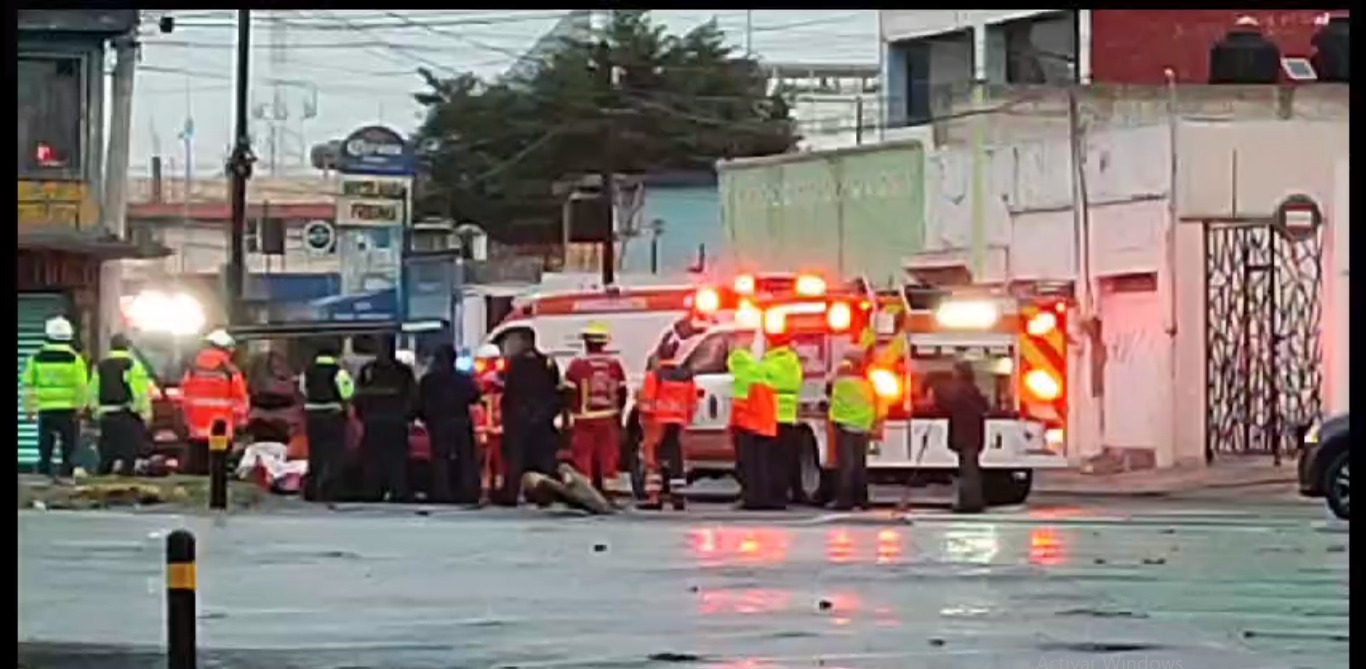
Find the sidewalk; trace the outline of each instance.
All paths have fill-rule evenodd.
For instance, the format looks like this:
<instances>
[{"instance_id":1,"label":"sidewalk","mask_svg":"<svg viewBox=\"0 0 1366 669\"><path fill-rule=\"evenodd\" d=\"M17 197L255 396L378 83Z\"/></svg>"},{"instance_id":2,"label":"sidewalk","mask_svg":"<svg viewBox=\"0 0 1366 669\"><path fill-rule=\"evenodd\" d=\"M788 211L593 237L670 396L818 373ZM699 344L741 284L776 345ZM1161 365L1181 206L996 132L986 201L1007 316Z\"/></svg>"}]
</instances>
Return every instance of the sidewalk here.
<instances>
[{"instance_id":1,"label":"sidewalk","mask_svg":"<svg viewBox=\"0 0 1366 669\"><path fill-rule=\"evenodd\" d=\"M1208 467L1189 467L1160 470L1155 469L1107 474L1086 474L1075 469L1059 470L1036 470L1033 488L1033 493L1042 493L1108 496L1163 496L1205 489L1245 487L1272 484L1284 484L1293 488L1297 480L1297 467L1293 458L1283 460L1280 467L1275 467L1270 457L1248 457L1220 459Z\"/></svg>"}]
</instances>

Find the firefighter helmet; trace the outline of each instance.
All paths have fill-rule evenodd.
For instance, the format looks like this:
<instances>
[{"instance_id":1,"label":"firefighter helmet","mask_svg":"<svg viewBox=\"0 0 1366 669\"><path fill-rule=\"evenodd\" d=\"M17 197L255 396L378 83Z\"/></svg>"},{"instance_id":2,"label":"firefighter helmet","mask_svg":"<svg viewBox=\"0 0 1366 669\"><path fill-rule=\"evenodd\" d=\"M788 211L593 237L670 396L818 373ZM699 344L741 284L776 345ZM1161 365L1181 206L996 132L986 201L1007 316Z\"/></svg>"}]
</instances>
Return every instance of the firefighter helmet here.
<instances>
[{"instance_id":1,"label":"firefighter helmet","mask_svg":"<svg viewBox=\"0 0 1366 669\"><path fill-rule=\"evenodd\" d=\"M474 356L477 359L494 359L502 357L501 349L495 344L491 343L487 343L479 346L476 350Z\"/></svg>"},{"instance_id":2,"label":"firefighter helmet","mask_svg":"<svg viewBox=\"0 0 1366 669\"><path fill-rule=\"evenodd\" d=\"M235 340L226 330L219 328L208 333L205 337L205 341L212 346L223 349L230 349L235 347Z\"/></svg>"},{"instance_id":3,"label":"firefighter helmet","mask_svg":"<svg viewBox=\"0 0 1366 669\"><path fill-rule=\"evenodd\" d=\"M581 337L587 341L600 342L607 342L610 338L610 331L607 325L601 322L594 322L585 327L581 332Z\"/></svg>"}]
</instances>

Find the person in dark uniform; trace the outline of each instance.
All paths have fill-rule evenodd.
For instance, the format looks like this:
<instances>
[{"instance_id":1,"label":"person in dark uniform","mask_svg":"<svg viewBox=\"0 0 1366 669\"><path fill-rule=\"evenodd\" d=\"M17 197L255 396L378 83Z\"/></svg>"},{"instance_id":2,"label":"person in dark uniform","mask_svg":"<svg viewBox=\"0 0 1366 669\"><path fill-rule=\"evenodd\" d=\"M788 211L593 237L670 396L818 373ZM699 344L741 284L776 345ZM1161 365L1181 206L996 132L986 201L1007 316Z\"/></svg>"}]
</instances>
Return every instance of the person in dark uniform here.
<instances>
[{"instance_id":1,"label":"person in dark uniform","mask_svg":"<svg viewBox=\"0 0 1366 669\"><path fill-rule=\"evenodd\" d=\"M509 340L508 361L502 405L504 424L504 484L495 501L502 505L517 505L521 492L521 478L527 470L554 477L559 438L554 422L562 409L559 369L553 360L537 349L534 337L523 340Z\"/></svg>"},{"instance_id":2,"label":"person in dark uniform","mask_svg":"<svg viewBox=\"0 0 1366 669\"><path fill-rule=\"evenodd\" d=\"M431 365L420 381L418 391L418 416L427 427L431 448L431 482L427 491L434 501L476 504L479 497L480 465L475 453L473 424L470 410L480 399L480 393L473 376L455 368L456 353L451 345L442 345L435 351Z\"/></svg>"},{"instance_id":3,"label":"person in dark uniform","mask_svg":"<svg viewBox=\"0 0 1366 669\"><path fill-rule=\"evenodd\" d=\"M355 405L363 427L361 449L365 467L369 499L376 501L406 501L409 496L406 471L409 453L409 423L415 408L416 384L412 368L395 359L395 343L392 336L381 337L379 354L375 360L365 365L359 374Z\"/></svg>"},{"instance_id":4,"label":"person in dark uniform","mask_svg":"<svg viewBox=\"0 0 1366 669\"><path fill-rule=\"evenodd\" d=\"M337 359L335 345L329 343L320 347L317 355L301 374L299 383L304 402L308 443L308 468L304 492L305 500L327 502L336 501L343 473L346 452L347 408L353 398L355 390L353 380Z\"/></svg>"},{"instance_id":5,"label":"person in dark uniform","mask_svg":"<svg viewBox=\"0 0 1366 669\"><path fill-rule=\"evenodd\" d=\"M980 461L985 439L985 421L990 404L976 384L974 371L970 362L961 359L954 364L952 376L948 378L933 391L935 405L948 415L948 446L958 455L959 467L953 511L959 513L979 513L985 509Z\"/></svg>"},{"instance_id":6,"label":"person in dark uniform","mask_svg":"<svg viewBox=\"0 0 1366 669\"><path fill-rule=\"evenodd\" d=\"M129 351L130 343L124 334L114 334L110 340L108 356L95 365L90 381L89 397L92 410L97 417L100 429L98 444L99 458L97 473L102 476L113 473L115 462L119 463L118 474L122 476L134 476L135 462L147 441L146 424L151 418L150 379L146 369Z\"/></svg>"}]
</instances>

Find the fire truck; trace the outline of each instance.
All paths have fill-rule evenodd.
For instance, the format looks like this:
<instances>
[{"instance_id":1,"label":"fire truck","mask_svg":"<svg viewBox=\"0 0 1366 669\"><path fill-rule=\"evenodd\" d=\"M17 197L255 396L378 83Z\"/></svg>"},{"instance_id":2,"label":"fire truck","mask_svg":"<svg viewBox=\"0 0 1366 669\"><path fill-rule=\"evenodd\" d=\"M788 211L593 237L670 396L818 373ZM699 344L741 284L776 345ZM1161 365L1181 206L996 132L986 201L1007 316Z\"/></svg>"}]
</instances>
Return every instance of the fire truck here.
<instances>
[{"instance_id":1,"label":"fire truck","mask_svg":"<svg viewBox=\"0 0 1366 669\"><path fill-rule=\"evenodd\" d=\"M933 389L960 358L972 361L979 386L994 408L987 420L985 450L981 458L989 504L1020 504L1029 494L1034 469L1067 466L1062 450L1066 423L1066 318L1069 303L1061 299L1032 300L1000 295L949 292L914 286L878 293L857 280L829 292L820 277L801 275L785 290L760 292L751 278L741 277L728 291L700 288L693 304L719 312L715 325L681 343L680 360L692 370L699 390L699 410L683 437L692 480L733 475L734 456L728 433L732 381L725 362L732 349L748 348L757 358L765 353L763 332L781 329L793 334L793 347L803 363L805 381L800 396L799 414L804 441L800 457L803 485L814 499L824 498L830 474L821 469L828 448L825 385L836 364L851 347L862 346L865 331L875 332L873 382L888 411L870 447L868 466L872 481L910 485L949 482L956 473L957 457L947 446L947 415L934 405ZM639 417L631 410L626 421L628 440L640 440ZM639 445L627 444L628 454Z\"/></svg>"}]
</instances>

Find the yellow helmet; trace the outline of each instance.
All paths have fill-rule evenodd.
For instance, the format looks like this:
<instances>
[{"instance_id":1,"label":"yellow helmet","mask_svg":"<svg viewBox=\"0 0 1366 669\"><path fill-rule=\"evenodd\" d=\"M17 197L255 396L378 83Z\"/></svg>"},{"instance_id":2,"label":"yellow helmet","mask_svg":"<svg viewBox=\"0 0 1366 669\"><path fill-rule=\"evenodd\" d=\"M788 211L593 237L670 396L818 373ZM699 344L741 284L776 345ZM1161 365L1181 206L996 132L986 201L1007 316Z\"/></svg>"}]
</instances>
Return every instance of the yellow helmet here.
<instances>
[{"instance_id":1,"label":"yellow helmet","mask_svg":"<svg viewBox=\"0 0 1366 669\"><path fill-rule=\"evenodd\" d=\"M584 339L591 340L605 341L610 339L610 331L607 325L601 322L593 322L588 325L582 330L581 335Z\"/></svg>"}]
</instances>

